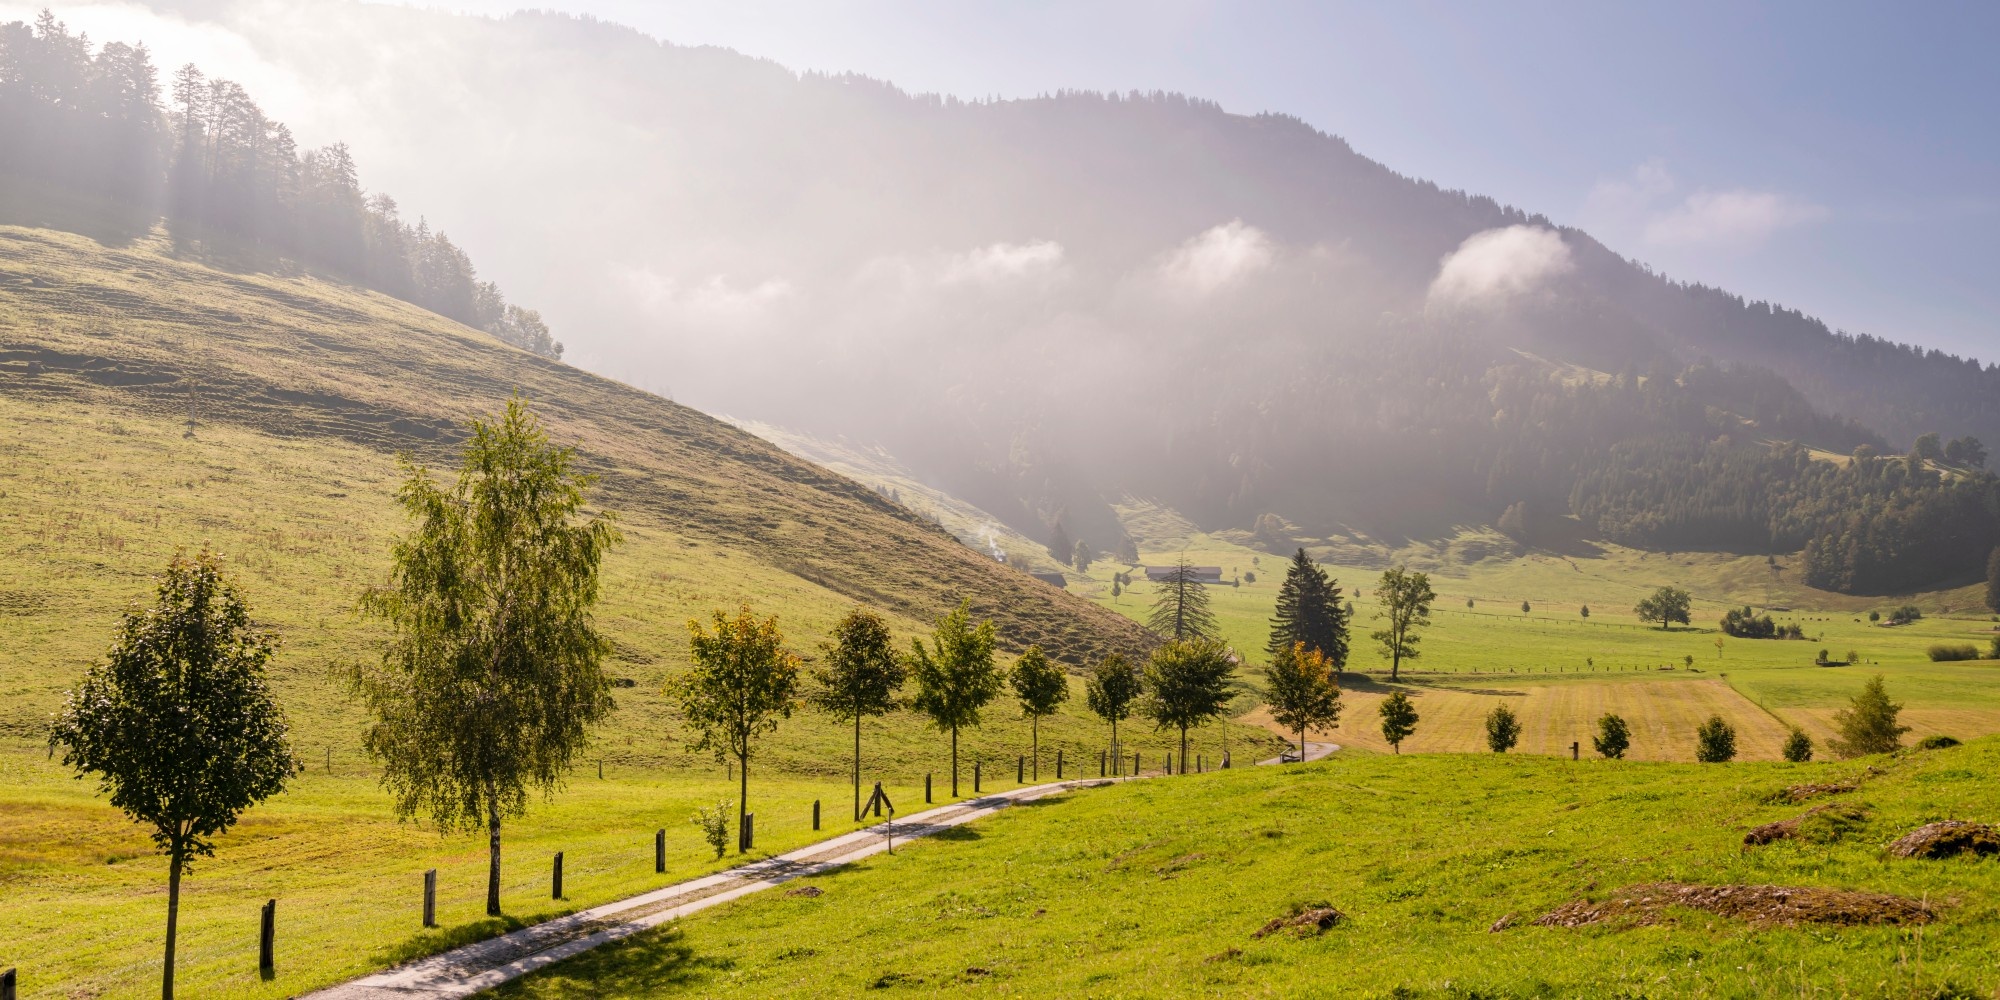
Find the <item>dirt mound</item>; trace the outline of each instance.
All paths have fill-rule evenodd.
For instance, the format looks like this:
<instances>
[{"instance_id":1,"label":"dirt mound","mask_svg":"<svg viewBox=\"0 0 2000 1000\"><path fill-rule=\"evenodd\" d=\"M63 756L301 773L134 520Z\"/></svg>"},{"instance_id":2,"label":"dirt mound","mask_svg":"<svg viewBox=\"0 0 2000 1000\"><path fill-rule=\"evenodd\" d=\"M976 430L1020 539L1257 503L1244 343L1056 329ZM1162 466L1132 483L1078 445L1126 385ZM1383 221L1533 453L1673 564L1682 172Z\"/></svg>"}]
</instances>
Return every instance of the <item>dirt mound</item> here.
<instances>
[{"instance_id":1,"label":"dirt mound","mask_svg":"<svg viewBox=\"0 0 2000 1000\"><path fill-rule=\"evenodd\" d=\"M1755 827L1744 836L1745 846L1759 846L1783 839L1801 839L1814 843L1827 843L1837 840L1865 818L1865 806L1841 803L1816 806L1800 816Z\"/></svg>"},{"instance_id":2,"label":"dirt mound","mask_svg":"<svg viewBox=\"0 0 2000 1000\"><path fill-rule=\"evenodd\" d=\"M814 885L804 885L788 889L784 895L788 897L800 897L815 898L824 895L824 891L821 887Z\"/></svg>"},{"instance_id":3,"label":"dirt mound","mask_svg":"<svg viewBox=\"0 0 2000 1000\"><path fill-rule=\"evenodd\" d=\"M1935 859L1950 857L1965 853L1984 855L2000 853L2000 831L1991 825L1957 820L1946 820L1925 825L1903 836L1890 845L1889 852L1896 857Z\"/></svg>"},{"instance_id":4,"label":"dirt mound","mask_svg":"<svg viewBox=\"0 0 2000 1000\"><path fill-rule=\"evenodd\" d=\"M1253 938L1259 939L1292 927L1298 937L1311 937L1330 929L1344 918L1344 914L1329 905L1303 909L1289 916L1274 918L1253 934Z\"/></svg>"},{"instance_id":5,"label":"dirt mound","mask_svg":"<svg viewBox=\"0 0 2000 1000\"><path fill-rule=\"evenodd\" d=\"M1845 925L1927 923L1933 915L1922 903L1899 896L1822 888L1763 885L1700 885L1680 883L1648 883L1621 889L1605 902L1582 900L1563 905L1534 921L1537 926L1574 927L1606 922L1634 925L1655 924L1667 918L1670 906L1697 909L1763 926L1809 923Z\"/></svg>"},{"instance_id":6,"label":"dirt mound","mask_svg":"<svg viewBox=\"0 0 2000 1000\"><path fill-rule=\"evenodd\" d=\"M1767 797L1767 801L1796 804L1821 796L1853 792L1857 786L1851 783L1826 783L1824 784L1802 784L1790 786Z\"/></svg>"}]
</instances>

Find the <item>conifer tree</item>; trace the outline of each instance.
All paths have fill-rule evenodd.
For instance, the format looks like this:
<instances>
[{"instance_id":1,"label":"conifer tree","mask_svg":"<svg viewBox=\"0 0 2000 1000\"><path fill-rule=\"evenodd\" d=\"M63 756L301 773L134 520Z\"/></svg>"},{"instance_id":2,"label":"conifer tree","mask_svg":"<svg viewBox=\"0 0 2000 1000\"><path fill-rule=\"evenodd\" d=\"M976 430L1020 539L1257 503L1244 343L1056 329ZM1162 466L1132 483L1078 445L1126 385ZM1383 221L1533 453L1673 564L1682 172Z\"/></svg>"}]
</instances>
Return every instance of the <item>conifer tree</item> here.
<instances>
[{"instance_id":1,"label":"conifer tree","mask_svg":"<svg viewBox=\"0 0 2000 1000\"><path fill-rule=\"evenodd\" d=\"M1985 599L1987 607L1996 612L2000 612L2000 547L1996 547L1990 554L1987 565L1987 577Z\"/></svg>"},{"instance_id":2,"label":"conifer tree","mask_svg":"<svg viewBox=\"0 0 2000 1000\"><path fill-rule=\"evenodd\" d=\"M1630 745L1629 726L1622 717L1615 714L1606 713L1598 721L1598 733L1592 737L1594 749L1602 756L1608 759L1622 759Z\"/></svg>"},{"instance_id":3,"label":"conifer tree","mask_svg":"<svg viewBox=\"0 0 2000 1000\"><path fill-rule=\"evenodd\" d=\"M1486 736L1489 747L1493 752L1503 754L1512 749L1518 742L1521 726L1517 716L1508 706L1501 704L1488 713L1485 720Z\"/></svg>"},{"instance_id":4,"label":"conifer tree","mask_svg":"<svg viewBox=\"0 0 2000 1000\"><path fill-rule=\"evenodd\" d=\"M1148 627L1172 641L1186 641L1214 636L1218 630L1217 622L1209 607L1209 597L1191 565L1183 558L1167 577L1158 582L1153 607L1148 618Z\"/></svg>"},{"instance_id":5,"label":"conifer tree","mask_svg":"<svg viewBox=\"0 0 2000 1000\"><path fill-rule=\"evenodd\" d=\"M1851 697L1849 707L1836 712L1833 719L1838 736L1829 742L1830 749L1843 758L1894 751L1900 748L1900 736L1911 728L1897 723L1902 706L1889 700L1882 675L1878 674L1871 677L1857 694Z\"/></svg>"},{"instance_id":6,"label":"conifer tree","mask_svg":"<svg viewBox=\"0 0 2000 1000\"><path fill-rule=\"evenodd\" d=\"M1347 662L1349 647L1349 621L1341 589L1301 546L1291 561L1277 599L1267 651L1274 658L1298 643L1325 656L1337 674Z\"/></svg>"}]
</instances>

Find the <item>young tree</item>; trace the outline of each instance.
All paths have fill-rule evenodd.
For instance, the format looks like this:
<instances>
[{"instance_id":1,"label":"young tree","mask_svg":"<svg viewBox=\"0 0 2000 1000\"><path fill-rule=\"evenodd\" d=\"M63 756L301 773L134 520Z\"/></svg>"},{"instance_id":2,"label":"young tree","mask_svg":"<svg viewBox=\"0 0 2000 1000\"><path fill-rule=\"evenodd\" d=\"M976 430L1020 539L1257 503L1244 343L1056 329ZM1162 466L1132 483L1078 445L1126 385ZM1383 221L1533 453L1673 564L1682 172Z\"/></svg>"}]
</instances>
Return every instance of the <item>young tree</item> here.
<instances>
[{"instance_id":1,"label":"young tree","mask_svg":"<svg viewBox=\"0 0 2000 1000\"><path fill-rule=\"evenodd\" d=\"M1093 560L1093 554L1087 543L1079 539L1073 547L1071 563L1079 573L1087 572Z\"/></svg>"},{"instance_id":2,"label":"young tree","mask_svg":"<svg viewBox=\"0 0 2000 1000\"><path fill-rule=\"evenodd\" d=\"M1518 743L1521 727L1519 720L1513 711L1502 703L1486 715L1485 723L1488 746L1493 752L1503 754L1510 750Z\"/></svg>"},{"instance_id":3,"label":"young tree","mask_svg":"<svg viewBox=\"0 0 2000 1000\"><path fill-rule=\"evenodd\" d=\"M951 733L952 796L958 797L958 735L961 728L979 725L981 709L999 693L1003 678L994 661L995 631L991 620L973 626L968 599L937 621L928 650L921 639L913 639L909 670L919 688L913 707L928 717L939 730Z\"/></svg>"},{"instance_id":4,"label":"young tree","mask_svg":"<svg viewBox=\"0 0 2000 1000\"><path fill-rule=\"evenodd\" d=\"M811 671L818 688L807 698L810 704L821 712L852 723L854 741L852 771L855 822L861 821L861 724L864 717L884 715L894 707L895 693L905 679L904 665L894 653L892 637L887 623L878 615L858 607L847 614L833 629L833 642L821 644L821 663Z\"/></svg>"},{"instance_id":5,"label":"young tree","mask_svg":"<svg viewBox=\"0 0 2000 1000\"><path fill-rule=\"evenodd\" d=\"M798 676L798 659L783 648L783 638L775 615L759 621L746 604L733 619L720 609L711 613L713 632L706 630L698 619L688 621L693 668L673 685L688 726L698 734L691 749L712 751L719 761L729 756L736 759L739 782L736 819L740 839L747 807L747 774L755 736L775 730L780 719L789 717L795 705ZM739 840L739 851L747 849Z\"/></svg>"},{"instance_id":6,"label":"young tree","mask_svg":"<svg viewBox=\"0 0 2000 1000\"><path fill-rule=\"evenodd\" d=\"M1301 761L1305 759L1306 747L1305 734L1308 729L1327 729L1337 724L1342 707L1339 699L1341 693L1333 674L1332 658L1300 641L1280 651L1273 659L1267 674L1266 700L1274 720L1298 737Z\"/></svg>"},{"instance_id":7,"label":"young tree","mask_svg":"<svg viewBox=\"0 0 2000 1000\"><path fill-rule=\"evenodd\" d=\"M1182 559L1167 577L1158 582L1153 606L1148 618L1148 628L1175 642L1215 636L1218 626L1209 606L1209 598L1192 565Z\"/></svg>"},{"instance_id":8,"label":"young tree","mask_svg":"<svg viewBox=\"0 0 2000 1000\"><path fill-rule=\"evenodd\" d=\"M1630 745L1630 736L1628 724L1619 715L1607 713L1598 719L1598 732L1593 738L1594 750L1607 759L1622 759Z\"/></svg>"},{"instance_id":9,"label":"young tree","mask_svg":"<svg viewBox=\"0 0 2000 1000\"><path fill-rule=\"evenodd\" d=\"M1685 590L1669 586L1660 587L1653 595L1640 601L1634 612L1641 621L1658 621L1664 631L1673 621L1689 625L1691 618L1691 597Z\"/></svg>"},{"instance_id":10,"label":"young tree","mask_svg":"<svg viewBox=\"0 0 2000 1000\"><path fill-rule=\"evenodd\" d=\"M1222 716L1230 700L1230 685L1238 658L1219 640L1204 637L1168 642L1154 650L1148 662L1144 678L1145 700L1141 710L1161 729L1178 729L1180 736L1180 755L1184 763L1187 752L1187 730Z\"/></svg>"},{"instance_id":11,"label":"young tree","mask_svg":"<svg viewBox=\"0 0 2000 1000\"><path fill-rule=\"evenodd\" d=\"M1731 761L1736 753L1736 731L1718 715L1713 715L1697 728L1696 758L1700 762L1710 763Z\"/></svg>"},{"instance_id":12,"label":"young tree","mask_svg":"<svg viewBox=\"0 0 2000 1000\"><path fill-rule=\"evenodd\" d=\"M376 668L357 666L350 679L374 718L363 745L384 767L382 780L401 818L427 814L440 831L487 829L489 850L487 912L499 916L501 822L525 813L530 785L551 797L586 742L589 730L614 707L602 662L610 647L593 622L602 556L619 540L611 513L583 516L590 476L576 471L574 450L552 446L522 401L514 399L496 424L476 419L455 486L444 488L423 467L412 468L398 498L416 526L393 546L390 584L363 592L360 610L387 623L392 634Z\"/></svg>"},{"instance_id":13,"label":"young tree","mask_svg":"<svg viewBox=\"0 0 2000 1000\"><path fill-rule=\"evenodd\" d=\"M1035 779L1039 779L1039 744L1038 731L1040 718L1053 714L1070 697L1067 674L1048 659L1038 645L1030 645L1016 663L1009 677L1009 681L1019 701L1023 714L1031 720L1031 749Z\"/></svg>"},{"instance_id":14,"label":"young tree","mask_svg":"<svg viewBox=\"0 0 2000 1000\"><path fill-rule=\"evenodd\" d=\"M195 856L213 856L214 838L234 825L242 811L278 792L299 769L288 741L286 719L268 689L264 669L276 649L274 639L253 627L243 601L222 573L215 556L204 549L191 561L178 552L158 581L154 606L129 610L105 659L90 666L51 724L49 746L63 748L63 765L99 777L101 791L133 821L148 826L151 840L169 859L167 921L161 996L173 998L180 882Z\"/></svg>"},{"instance_id":15,"label":"young tree","mask_svg":"<svg viewBox=\"0 0 2000 1000\"><path fill-rule=\"evenodd\" d=\"M1348 631L1349 623L1340 588L1303 548L1299 548L1289 566L1278 596L1266 652L1275 658L1299 643L1325 656L1337 675L1347 661L1349 648Z\"/></svg>"},{"instance_id":16,"label":"young tree","mask_svg":"<svg viewBox=\"0 0 2000 1000\"><path fill-rule=\"evenodd\" d=\"M1411 701L1403 691L1395 691L1379 704L1378 711L1381 721L1381 732L1385 741L1389 742L1396 753L1400 755L1400 744L1413 733L1420 718Z\"/></svg>"},{"instance_id":17,"label":"young tree","mask_svg":"<svg viewBox=\"0 0 2000 1000\"><path fill-rule=\"evenodd\" d=\"M1996 612L2000 612L2000 547L1996 547L1989 556L1987 564L1987 573L1985 595L1985 602L1988 608Z\"/></svg>"},{"instance_id":18,"label":"young tree","mask_svg":"<svg viewBox=\"0 0 2000 1000\"><path fill-rule=\"evenodd\" d=\"M1399 678L1400 662L1418 657L1419 630L1429 624L1429 612L1436 597L1426 573L1408 571L1406 567L1397 567L1384 572L1378 585L1378 601L1381 606L1375 617L1385 622L1385 627L1372 633L1372 637L1382 646L1381 655L1392 660L1392 682Z\"/></svg>"},{"instance_id":19,"label":"young tree","mask_svg":"<svg viewBox=\"0 0 2000 1000\"><path fill-rule=\"evenodd\" d=\"M1782 749L1782 756L1787 761L1798 763L1808 762L1813 758L1814 746L1811 737L1798 727L1792 727Z\"/></svg>"},{"instance_id":20,"label":"young tree","mask_svg":"<svg viewBox=\"0 0 2000 1000\"><path fill-rule=\"evenodd\" d=\"M1112 753L1115 757L1121 750L1117 731L1118 723L1130 717L1133 703L1143 694L1143 685L1140 673L1122 654L1112 653L1099 662L1087 680L1086 699L1089 709L1110 725Z\"/></svg>"},{"instance_id":21,"label":"young tree","mask_svg":"<svg viewBox=\"0 0 2000 1000\"><path fill-rule=\"evenodd\" d=\"M1889 701L1882 675L1878 674L1870 678L1859 692L1850 698L1850 707L1835 712L1833 720L1838 736L1828 743L1836 755L1846 758L1877 753L1888 753L1900 748L1900 736L1911 728L1897 724L1902 705Z\"/></svg>"}]
</instances>

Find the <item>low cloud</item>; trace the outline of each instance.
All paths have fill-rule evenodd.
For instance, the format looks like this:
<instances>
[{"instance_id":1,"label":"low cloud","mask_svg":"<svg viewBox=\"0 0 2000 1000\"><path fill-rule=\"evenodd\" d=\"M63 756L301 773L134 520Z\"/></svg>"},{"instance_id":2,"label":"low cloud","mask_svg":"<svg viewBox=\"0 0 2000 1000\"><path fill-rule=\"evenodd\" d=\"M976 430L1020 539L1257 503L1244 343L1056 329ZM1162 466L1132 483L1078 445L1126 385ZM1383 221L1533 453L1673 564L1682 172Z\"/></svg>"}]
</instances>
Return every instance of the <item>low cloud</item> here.
<instances>
[{"instance_id":1,"label":"low cloud","mask_svg":"<svg viewBox=\"0 0 2000 1000\"><path fill-rule=\"evenodd\" d=\"M950 256L943 267L941 279L946 284L969 283L995 285L1050 276L1062 266L1064 259L1064 247L1053 241L1043 240L1024 244L997 243Z\"/></svg>"},{"instance_id":2,"label":"low cloud","mask_svg":"<svg viewBox=\"0 0 2000 1000\"><path fill-rule=\"evenodd\" d=\"M1691 193L1678 207L1650 218L1645 230L1645 239L1653 244L1746 247L1758 245L1780 230L1818 220L1828 214L1824 207L1779 193L1742 190L1702 191Z\"/></svg>"},{"instance_id":3,"label":"low cloud","mask_svg":"<svg viewBox=\"0 0 2000 1000\"><path fill-rule=\"evenodd\" d=\"M770 278L750 284L737 283L720 274L690 283L644 270L630 269L619 275L638 303L655 318L671 322L674 326L725 327L752 324L764 319L776 308L794 297L797 289L783 278Z\"/></svg>"},{"instance_id":4,"label":"low cloud","mask_svg":"<svg viewBox=\"0 0 2000 1000\"><path fill-rule=\"evenodd\" d=\"M1160 268L1161 277L1175 290L1205 296L1233 285L1272 264L1275 254L1271 241L1262 231L1239 220L1214 227L1186 241L1167 258Z\"/></svg>"},{"instance_id":5,"label":"low cloud","mask_svg":"<svg viewBox=\"0 0 2000 1000\"><path fill-rule=\"evenodd\" d=\"M1501 304L1511 298L1533 291L1549 279L1574 269L1572 254L1559 233L1546 227L1518 225L1476 233L1441 260L1439 272L1429 288L1428 303L1433 306L1454 307Z\"/></svg>"}]
</instances>

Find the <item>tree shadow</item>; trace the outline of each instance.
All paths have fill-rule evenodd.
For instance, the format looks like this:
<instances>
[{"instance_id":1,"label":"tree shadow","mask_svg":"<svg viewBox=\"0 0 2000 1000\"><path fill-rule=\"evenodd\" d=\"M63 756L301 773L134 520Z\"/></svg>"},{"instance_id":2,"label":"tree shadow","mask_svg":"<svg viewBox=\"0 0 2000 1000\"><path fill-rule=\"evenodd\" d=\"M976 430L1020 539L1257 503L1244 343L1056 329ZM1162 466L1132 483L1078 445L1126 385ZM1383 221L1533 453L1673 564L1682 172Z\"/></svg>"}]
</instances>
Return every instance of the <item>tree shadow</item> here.
<instances>
[{"instance_id":1,"label":"tree shadow","mask_svg":"<svg viewBox=\"0 0 2000 1000\"><path fill-rule=\"evenodd\" d=\"M425 958L453 949L533 926L574 912L571 908L525 916L507 915L486 918L446 927L424 929L371 954L370 961L383 966L395 966Z\"/></svg>"},{"instance_id":2,"label":"tree shadow","mask_svg":"<svg viewBox=\"0 0 2000 1000\"><path fill-rule=\"evenodd\" d=\"M666 924L581 954L501 986L484 995L499 997L548 997L651 996L691 986L711 971L726 971L734 967L734 961L725 957L704 958L696 954L678 925Z\"/></svg>"}]
</instances>

